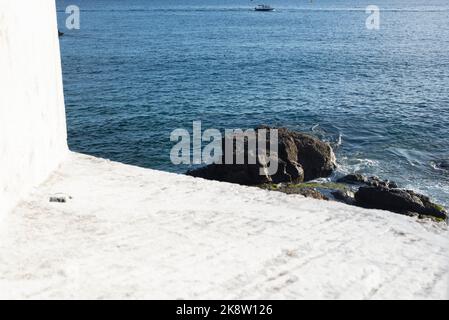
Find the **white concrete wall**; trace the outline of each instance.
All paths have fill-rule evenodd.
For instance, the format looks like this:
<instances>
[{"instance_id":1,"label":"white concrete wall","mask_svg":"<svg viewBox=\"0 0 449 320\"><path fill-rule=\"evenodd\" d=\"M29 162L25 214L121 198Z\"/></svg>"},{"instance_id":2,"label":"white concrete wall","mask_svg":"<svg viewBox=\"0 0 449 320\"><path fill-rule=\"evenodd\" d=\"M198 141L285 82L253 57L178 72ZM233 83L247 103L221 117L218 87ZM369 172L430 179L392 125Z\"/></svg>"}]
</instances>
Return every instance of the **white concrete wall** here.
<instances>
[{"instance_id":1,"label":"white concrete wall","mask_svg":"<svg viewBox=\"0 0 449 320\"><path fill-rule=\"evenodd\" d=\"M56 9L54 0L0 0L0 220L19 200L36 186L45 180L67 154L67 141L60 55L57 31Z\"/></svg>"}]
</instances>

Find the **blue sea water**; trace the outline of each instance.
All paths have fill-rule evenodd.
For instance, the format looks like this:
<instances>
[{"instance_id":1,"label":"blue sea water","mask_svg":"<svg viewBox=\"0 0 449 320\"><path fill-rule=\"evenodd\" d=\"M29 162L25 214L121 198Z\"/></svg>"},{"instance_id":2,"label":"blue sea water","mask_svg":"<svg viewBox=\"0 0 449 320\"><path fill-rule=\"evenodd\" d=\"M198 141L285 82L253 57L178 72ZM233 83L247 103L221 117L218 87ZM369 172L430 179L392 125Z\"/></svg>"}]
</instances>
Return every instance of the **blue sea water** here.
<instances>
[{"instance_id":1,"label":"blue sea water","mask_svg":"<svg viewBox=\"0 0 449 320\"><path fill-rule=\"evenodd\" d=\"M175 128L192 128L192 121L202 120L203 128L248 128L263 124L282 126L313 133L333 143L337 154L340 174L354 171L395 180L402 186L426 193L444 204L449 205L449 172L435 168L436 161L449 158L449 4L447 0L416 1L398 0L341 1L319 0L290 0L268 1L278 10L269 13L253 12L254 2L246 0L221 1L217 0L146 0L57 0L60 30L66 33L61 39L64 84L68 121L69 146L72 150L140 166L183 173L188 167L171 165L169 154L171 148L170 133ZM73 3L81 8L81 30L66 30L65 25L65 7ZM380 7L380 30L368 30L364 24L368 16L364 9L372 3Z\"/></svg>"}]
</instances>

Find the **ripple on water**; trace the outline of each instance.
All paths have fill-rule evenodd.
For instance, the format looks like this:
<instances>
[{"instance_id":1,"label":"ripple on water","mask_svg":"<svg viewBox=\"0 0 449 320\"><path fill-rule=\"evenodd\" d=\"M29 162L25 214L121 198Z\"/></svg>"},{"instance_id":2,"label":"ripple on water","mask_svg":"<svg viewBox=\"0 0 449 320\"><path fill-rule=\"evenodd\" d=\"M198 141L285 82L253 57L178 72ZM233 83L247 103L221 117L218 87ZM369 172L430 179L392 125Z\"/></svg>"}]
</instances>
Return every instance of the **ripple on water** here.
<instances>
[{"instance_id":1,"label":"ripple on water","mask_svg":"<svg viewBox=\"0 0 449 320\"><path fill-rule=\"evenodd\" d=\"M441 170L449 172L449 159L445 160L441 160L433 161L431 162L431 166L436 170Z\"/></svg>"},{"instance_id":2,"label":"ripple on water","mask_svg":"<svg viewBox=\"0 0 449 320\"><path fill-rule=\"evenodd\" d=\"M113 1L103 0L92 1L80 0L86 15L80 32L67 31L60 41L62 54L69 143L72 150L145 167L183 173L187 168L170 163L170 151L174 144L170 140L170 132L175 128L191 129L192 121L202 120L204 129L249 128L262 124L285 127L311 133L331 143L337 154L340 174L358 172L393 180L401 185L423 190L426 194L449 203L449 116L449 101L447 96L449 56L445 54L449 45L449 28L440 28L447 24L447 0L432 0L432 6L419 4L419 13L402 14L406 10L411 10L410 4L400 0L383 0L391 22L395 21L395 28L383 28L380 33L367 32L360 12L351 10L354 1L346 0L320 2L321 11L279 10L276 14L263 15L241 9L242 0L226 5L241 12L222 11L224 1L202 0L188 1L197 4L193 7L176 5L178 1L154 0ZM58 1L60 27L64 26L67 18L63 1ZM279 7L298 7L299 0L279 0Z\"/></svg>"}]
</instances>

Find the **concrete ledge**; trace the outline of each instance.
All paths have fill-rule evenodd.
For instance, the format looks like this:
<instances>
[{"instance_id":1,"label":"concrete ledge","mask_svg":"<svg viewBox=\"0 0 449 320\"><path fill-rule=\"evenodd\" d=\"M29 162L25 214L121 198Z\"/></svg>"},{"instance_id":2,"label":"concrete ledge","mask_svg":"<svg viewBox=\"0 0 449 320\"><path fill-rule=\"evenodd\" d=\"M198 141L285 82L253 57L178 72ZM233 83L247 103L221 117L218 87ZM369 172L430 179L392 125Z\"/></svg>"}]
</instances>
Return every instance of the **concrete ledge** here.
<instances>
[{"instance_id":1,"label":"concrete ledge","mask_svg":"<svg viewBox=\"0 0 449 320\"><path fill-rule=\"evenodd\" d=\"M214 182L130 166L73 153L46 183L8 215L0 227L0 298L224 298L289 299L310 298L357 298L366 299L389 298L447 298L449 252L447 248L447 230L441 225L430 222L418 222L414 219L381 211L365 210L336 203L314 200L223 183ZM57 194L68 197L67 203L49 203L49 197Z\"/></svg>"}]
</instances>

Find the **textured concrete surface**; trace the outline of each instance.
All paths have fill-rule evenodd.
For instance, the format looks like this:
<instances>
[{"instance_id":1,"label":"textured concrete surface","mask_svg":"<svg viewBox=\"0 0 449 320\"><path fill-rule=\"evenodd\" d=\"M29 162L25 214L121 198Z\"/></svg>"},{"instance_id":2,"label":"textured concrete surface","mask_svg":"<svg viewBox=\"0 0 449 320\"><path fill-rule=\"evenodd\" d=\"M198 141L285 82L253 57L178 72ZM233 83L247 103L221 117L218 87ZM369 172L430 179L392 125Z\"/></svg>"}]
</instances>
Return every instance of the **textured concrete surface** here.
<instances>
[{"instance_id":1,"label":"textured concrete surface","mask_svg":"<svg viewBox=\"0 0 449 320\"><path fill-rule=\"evenodd\" d=\"M381 211L365 210L330 202L314 200L251 188L209 181L134 167L72 153L67 161L39 188L4 219L0 226L0 298L262 298L266 299L289 298L355 298L366 299L389 298L447 298L449 256L447 248L448 236L445 225L415 219ZM49 197L57 195L68 198L66 203L49 203Z\"/></svg>"}]
</instances>

